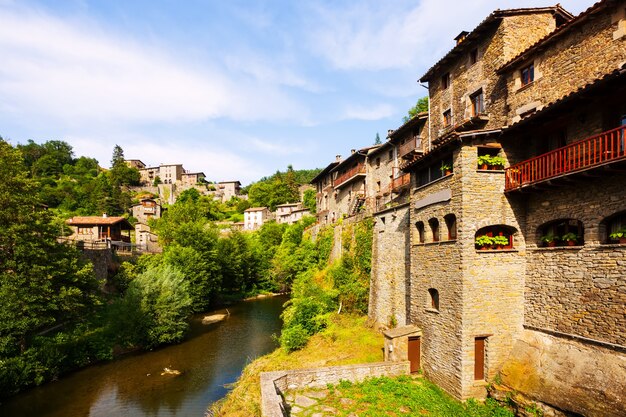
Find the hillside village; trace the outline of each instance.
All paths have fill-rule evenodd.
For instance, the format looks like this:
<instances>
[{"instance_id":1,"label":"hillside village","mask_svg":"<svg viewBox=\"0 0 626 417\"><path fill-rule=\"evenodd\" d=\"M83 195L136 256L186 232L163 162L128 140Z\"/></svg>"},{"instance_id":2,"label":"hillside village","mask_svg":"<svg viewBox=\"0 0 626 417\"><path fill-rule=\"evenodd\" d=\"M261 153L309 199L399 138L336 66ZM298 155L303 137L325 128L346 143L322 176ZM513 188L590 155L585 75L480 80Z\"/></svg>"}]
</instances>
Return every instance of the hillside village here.
<instances>
[{"instance_id":1,"label":"hillside village","mask_svg":"<svg viewBox=\"0 0 626 417\"><path fill-rule=\"evenodd\" d=\"M485 398L489 381L498 381L506 391L490 393L505 396L508 389L540 403L547 415L577 415L616 416L626 414L626 330L624 270L626 263L626 167L626 2L602 0L575 17L560 6L496 10L471 31L462 31L455 39L457 45L418 79L429 87L429 108L388 133L385 143L352 150L347 158L336 157L311 182L316 188L318 227L371 217L375 220L368 316L385 327L385 358L390 361L409 360L411 372L423 371L424 375L458 399Z\"/></svg>"}]
</instances>

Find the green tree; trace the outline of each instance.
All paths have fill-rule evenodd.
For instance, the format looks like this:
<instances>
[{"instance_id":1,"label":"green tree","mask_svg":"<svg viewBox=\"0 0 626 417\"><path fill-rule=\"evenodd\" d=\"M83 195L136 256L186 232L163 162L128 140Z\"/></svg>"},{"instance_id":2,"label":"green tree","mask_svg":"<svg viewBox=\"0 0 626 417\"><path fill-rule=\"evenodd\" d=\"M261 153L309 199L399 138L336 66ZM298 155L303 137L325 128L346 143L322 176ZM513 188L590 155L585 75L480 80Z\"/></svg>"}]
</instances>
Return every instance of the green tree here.
<instances>
[{"instance_id":1,"label":"green tree","mask_svg":"<svg viewBox=\"0 0 626 417\"><path fill-rule=\"evenodd\" d=\"M308 189L304 192L303 197L303 206L308 209L309 209L312 214L316 214L316 193L314 189Z\"/></svg>"},{"instance_id":2,"label":"green tree","mask_svg":"<svg viewBox=\"0 0 626 417\"><path fill-rule=\"evenodd\" d=\"M97 297L98 283L93 274L91 266L83 263L74 249L56 242L59 232L53 224L52 214L41 207L37 195L37 183L28 177L20 152L0 138L0 229L0 357L15 355L25 351L33 334L59 322L80 318L100 302Z\"/></svg>"},{"instance_id":3,"label":"green tree","mask_svg":"<svg viewBox=\"0 0 626 417\"><path fill-rule=\"evenodd\" d=\"M406 123L407 122L418 114L423 112L427 112L429 107L429 100L427 96L419 99L418 100L415 106L414 106L408 110L408 115L403 117L403 121Z\"/></svg>"},{"instance_id":4,"label":"green tree","mask_svg":"<svg viewBox=\"0 0 626 417\"><path fill-rule=\"evenodd\" d=\"M376 135L374 145L378 145L382 144L382 141L381 141L379 133L377 131Z\"/></svg>"},{"instance_id":5,"label":"green tree","mask_svg":"<svg viewBox=\"0 0 626 417\"><path fill-rule=\"evenodd\" d=\"M127 165L124 158L123 150L119 145L115 145L112 156L111 164L111 168L109 171L109 176L113 185L117 187L121 185L140 185L140 174L138 170Z\"/></svg>"}]
</instances>

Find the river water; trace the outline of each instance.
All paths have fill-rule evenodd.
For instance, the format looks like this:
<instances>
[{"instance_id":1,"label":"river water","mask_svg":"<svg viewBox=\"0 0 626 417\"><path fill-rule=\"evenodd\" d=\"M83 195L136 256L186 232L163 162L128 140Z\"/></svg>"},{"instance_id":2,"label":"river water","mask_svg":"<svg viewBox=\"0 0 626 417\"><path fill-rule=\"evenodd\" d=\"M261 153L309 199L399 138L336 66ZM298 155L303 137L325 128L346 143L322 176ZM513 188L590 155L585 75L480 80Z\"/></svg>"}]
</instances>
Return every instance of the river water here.
<instances>
[{"instance_id":1,"label":"river water","mask_svg":"<svg viewBox=\"0 0 626 417\"><path fill-rule=\"evenodd\" d=\"M281 326L280 315L285 298L281 296L239 303L229 308L231 315L224 321L208 325L201 325L201 316L193 319L189 338L181 344L170 346L151 352L128 355L112 362L92 366L63 377L58 381L36 388L4 401L0 406L0 417L14 417L102 417L115 416L132 417L149 416L153 417L184 416L202 417L208 405L225 396L228 390L224 385L235 382L245 365L253 359L269 352L277 346L271 334L278 334ZM182 371L180 376L160 376L165 367Z\"/></svg>"}]
</instances>

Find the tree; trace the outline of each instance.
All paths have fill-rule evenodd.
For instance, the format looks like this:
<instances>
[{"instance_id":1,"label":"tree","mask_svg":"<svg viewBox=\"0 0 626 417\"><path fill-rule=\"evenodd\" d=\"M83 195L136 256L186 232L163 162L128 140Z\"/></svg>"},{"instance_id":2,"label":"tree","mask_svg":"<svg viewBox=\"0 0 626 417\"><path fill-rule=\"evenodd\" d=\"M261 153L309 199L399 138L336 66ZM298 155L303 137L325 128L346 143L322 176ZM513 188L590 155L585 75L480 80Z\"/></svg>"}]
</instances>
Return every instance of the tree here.
<instances>
[{"instance_id":1,"label":"tree","mask_svg":"<svg viewBox=\"0 0 626 417\"><path fill-rule=\"evenodd\" d=\"M377 131L376 135L374 145L378 145L382 144L382 141L381 141L379 133Z\"/></svg>"},{"instance_id":2,"label":"tree","mask_svg":"<svg viewBox=\"0 0 626 417\"><path fill-rule=\"evenodd\" d=\"M115 145L113 152L111 163L111 168L109 172L109 176L113 185L117 187L124 185L139 185L141 176L138 170L127 165L124 158L123 150L119 145Z\"/></svg>"},{"instance_id":3,"label":"tree","mask_svg":"<svg viewBox=\"0 0 626 417\"><path fill-rule=\"evenodd\" d=\"M316 214L316 193L314 189L308 189L304 192L303 197L303 205L304 207L309 209L312 214Z\"/></svg>"},{"instance_id":4,"label":"tree","mask_svg":"<svg viewBox=\"0 0 626 417\"><path fill-rule=\"evenodd\" d=\"M43 208L39 202L36 182L28 177L20 152L0 138L0 357L13 356L25 351L33 334L60 321L76 320L100 302L97 297L98 283L92 271L92 266L81 261L76 250L56 242L59 232L54 225L51 213Z\"/></svg>"},{"instance_id":5,"label":"tree","mask_svg":"<svg viewBox=\"0 0 626 417\"><path fill-rule=\"evenodd\" d=\"M418 100L415 106L414 106L408 110L408 116L404 116L402 120L406 123L407 122L418 114L423 112L427 112L429 107L429 100L427 96L419 99Z\"/></svg>"}]
</instances>

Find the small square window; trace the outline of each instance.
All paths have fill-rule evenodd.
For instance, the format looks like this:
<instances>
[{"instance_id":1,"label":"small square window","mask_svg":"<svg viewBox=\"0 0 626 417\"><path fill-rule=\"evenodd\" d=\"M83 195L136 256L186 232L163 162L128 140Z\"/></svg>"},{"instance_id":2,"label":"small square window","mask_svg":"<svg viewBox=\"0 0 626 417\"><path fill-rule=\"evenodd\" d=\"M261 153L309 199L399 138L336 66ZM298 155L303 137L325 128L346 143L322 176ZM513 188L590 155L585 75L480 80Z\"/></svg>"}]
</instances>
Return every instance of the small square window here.
<instances>
[{"instance_id":1,"label":"small square window","mask_svg":"<svg viewBox=\"0 0 626 417\"><path fill-rule=\"evenodd\" d=\"M443 117L444 127L447 127L451 125L452 123L452 114L450 108L443 113Z\"/></svg>"},{"instance_id":2,"label":"small square window","mask_svg":"<svg viewBox=\"0 0 626 417\"><path fill-rule=\"evenodd\" d=\"M531 64L521 69L521 80L522 86L523 86L527 85L534 81L534 63L531 63Z\"/></svg>"},{"instance_id":3,"label":"small square window","mask_svg":"<svg viewBox=\"0 0 626 417\"><path fill-rule=\"evenodd\" d=\"M482 89L470 96L471 104L472 116L477 116L484 113L485 112L484 103L484 97Z\"/></svg>"},{"instance_id":4,"label":"small square window","mask_svg":"<svg viewBox=\"0 0 626 417\"><path fill-rule=\"evenodd\" d=\"M393 160L393 150L390 150L388 154L388 158L390 161Z\"/></svg>"},{"instance_id":5,"label":"small square window","mask_svg":"<svg viewBox=\"0 0 626 417\"><path fill-rule=\"evenodd\" d=\"M380 167L380 158L378 158L380 157L376 158L376 166L377 168Z\"/></svg>"},{"instance_id":6,"label":"small square window","mask_svg":"<svg viewBox=\"0 0 626 417\"><path fill-rule=\"evenodd\" d=\"M443 89L447 89L450 85L450 75L449 73L445 73L442 77L441 81L442 83L442 87Z\"/></svg>"},{"instance_id":7,"label":"small square window","mask_svg":"<svg viewBox=\"0 0 626 417\"><path fill-rule=\"evenodd\" d=\"M476 49L471 50L469 56L469 61L470 65L472 65L476 63L478 59L478 50Z\"/></svg>"}]
</instances>

